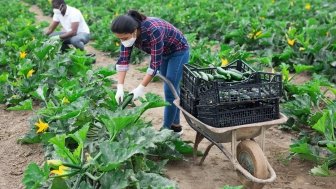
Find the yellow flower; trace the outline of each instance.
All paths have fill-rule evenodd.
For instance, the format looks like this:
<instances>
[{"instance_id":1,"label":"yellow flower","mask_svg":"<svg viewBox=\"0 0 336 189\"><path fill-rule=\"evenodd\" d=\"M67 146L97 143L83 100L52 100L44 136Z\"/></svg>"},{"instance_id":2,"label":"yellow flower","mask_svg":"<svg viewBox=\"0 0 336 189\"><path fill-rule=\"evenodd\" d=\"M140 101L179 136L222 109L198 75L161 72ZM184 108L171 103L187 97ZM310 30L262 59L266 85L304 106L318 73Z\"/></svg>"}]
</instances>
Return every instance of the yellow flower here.
<instances>
[{"instance_id":1,"label":"yellow flower","mask_svg":"<svg viewBox=\"0 0 336 189\"><path fill-rule=\"evenodd\" d=\"M326 36L329 37L330 36L330 32L328 32L330 31L326 32Z\"/></svg>"},{"instance_id":2,"label":"yellow flower","mask_svg":"<svg viewBox=\"0 0 336 189\"><path fill-rule=\"evenodd\" d=\"M266 18L264 16L260 16L260 19L263 20Z\"/></svg>"},{"instance_id":3,"label":"yellow flower","mask_svg":"<svg viewBox=\"0 0 336 189\"><path fill-rule=\"evenodd\" d=\"M252 33L250 33L246 36L251 39L254 37L254 34Z\"/></svg>"},{"instance_id":4,"label":"yellow flower","mask_svg":"<svg viewBox=\"0 0 336 189\"><path fill-rule=\"evenodd\" d=\"M50 173L58 175L64 175L68 173L69 173L70 168L62 165L61 164L58 168L58 170L52 170Z\"/></svg>"},{"instance_id":5,"label":"yellow flower","mask_svg":"<svg viewBox=\"0 0 336 189\"><path fill-rule=\"evenodd\" d=\"M28 77L26 78L32 77L32 76L35 71L36 70L32 69L30 70L29 70L26 76Z\"/></svg>"},{"instance_id":6,"label":"yellow flower","mask_svg":"<svg viewBox=\"0 0 336 189\"><path fill-rule=\"evenodd\" d=\"M295 39L290 40L292 39L287 39L287 43L291 46L293 46L295 42Z\"/></svg>"},{"instance_id":7,"label":"yellow flower","mask_svg":"<svg viewBox=\"0 0 336 189\"><path fill-rule=\"evenodd\" d=\"M168 7L172 7L172 4L170 3L169 2Z\"/></svg>"},{"instance_id":8,"label":"yellow flower","mask_svg":"<svg viewBox=\"0 0 336 189\"><path fill-rule=\"evenodd\" d=\"M23 59L27 56L27 53L23 51L24 52L20 52L20 58Z\"/></svg>"},{"instance_id":9,"label":"yellow flower","mask_svg":"<svg viewBox=\"0 0 336 189\"><path fill-rule=\"evenodd\" d=\"M291 6L294 6L294 2L292 0L290 3Z\"/></svg>"},{"instance_id":10,"label":"yellow flower","mask_svg":"<svg viewBox=\"0 0 336 189\"><path fill-rule=\"evenodd\" d=\"M62 104L69 104L70 102L67 97L63 97L62 102Z\"/></svg>"},{"instance_id":11,"label":"yellow flower","mask_svg":"<svg viewBox=\"0 0 336 189\"><path fill-rule=\"evenodd\" d=\"M305 9L309 11L311 8L311 4L310 3L306 3L305 5Z\"/></svg>"},{"instance_id":12,"label":"yellow flower","mask_svg":"<svg viewBox=\"0 0 336 189\"><path fill-rule=\"evenodd\" d=\"M60 160L47 160L47 164L50 166L58 167L62 165L64 163Z\"/></svg>"},{"instance_id":13,"label":"yellow flower","mask_svg":"<svg viewBox=\"0 0 336 189\"><path fill-rule=\"evenodd\" d=\"M48 123L43 122L40 118L39 121L36 123L35 124L36 127L38 127L37 133L41 133L46 131L47 130L49 126Z\"/></svg>"},{"instance_id":14,"label":"yellow flower","mask_svg":"<svg viewBox=\"0 0 336 189\"><path fill-rule=\"evenodd\" d=\"M114 16L118 16L120 14L117 12L115 12Z\"/></svg>"},{"instance_id":15,"label":"yellow flower","mask_svg":"<svg viewBox=\"0 0 336 189\"><path fill-rule=\"evenodd\" d=\"M117 41L115 44L117 47L120 46L120 45Z\"/></svg>"},{"instance_id":16,"label":"yellow flower","mask_svg":"<svg viewBox=\"0 0 336 189\"><path fill-rule=\"evenodd\" d=\"M272 3L275 3L275 0L272 0Z\"/></svg>"},{"instance_id":17,"label":"yellow flower","mask_svg":"<svg viewBox=\"0 0 336 189\"><path fill-rule=\"evenodd\" d=\"M300 47L299 50L300 51L304 51L306 49L304 47Z\"/></svg>"},{"instance_id":18,"label":"yellow flower","mask_svg":"<svg viewBox=\"0 0 336 189\"><path fill-rule=\"evenodd\" d=\"M221 58L221 67L224 67L228 65L228 60L223 58Z\"/></svg>"},{"instance_id":19,"label":"yellow flower","mask_svg":"<svg viewBox=\"0 0 336 189\"><path fill-rule=\"evenodd\" d=\"M51 0L48 0L49 4L51 4Z\"/></svg>"},{"instance_id":20,"label":"yellow flower","mask_svg":"<svg viewBox=\"0 0 336 189\"><path fill-rule=\"evenodd\" d=\"M258 31L255 35L255 37L259 37L262 33L262 31Z\"/></svg>"}]
</instances>

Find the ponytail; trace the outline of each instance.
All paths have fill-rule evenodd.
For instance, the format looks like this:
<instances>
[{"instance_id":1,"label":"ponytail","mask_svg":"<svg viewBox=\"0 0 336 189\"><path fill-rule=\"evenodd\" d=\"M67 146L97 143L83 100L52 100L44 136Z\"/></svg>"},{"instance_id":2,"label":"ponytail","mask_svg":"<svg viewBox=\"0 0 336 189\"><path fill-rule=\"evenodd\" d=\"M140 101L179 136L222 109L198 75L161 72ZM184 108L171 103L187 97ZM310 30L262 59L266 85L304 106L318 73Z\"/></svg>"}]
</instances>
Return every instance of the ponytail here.
<instances>
[{"instance_id":1,"label":"ponytail","mask_svg":"<svg viewBox=\"0 0 336 189\"><path fill-rule=\"evenodd\" d=\"M128 15L132 17L134 19L139 23L140 23L147 18L146 16L142 14L135 10L129 10L127 14Z\"/></svg>"},{"instance_id":2,"label":"ponytail","mask_svg":"<svg viewBox=\"0 0 336 189\"><path fill-rule=\"evenodd\" d=\"M142 20L143 22L147 17L144 15L135 10L129 10L127 14L119 16L114 20L113 21L111 25L111 31L114 33L131 33L135 31L135 29L136 29L140 28Z\"/></svg>"}]
</instances>

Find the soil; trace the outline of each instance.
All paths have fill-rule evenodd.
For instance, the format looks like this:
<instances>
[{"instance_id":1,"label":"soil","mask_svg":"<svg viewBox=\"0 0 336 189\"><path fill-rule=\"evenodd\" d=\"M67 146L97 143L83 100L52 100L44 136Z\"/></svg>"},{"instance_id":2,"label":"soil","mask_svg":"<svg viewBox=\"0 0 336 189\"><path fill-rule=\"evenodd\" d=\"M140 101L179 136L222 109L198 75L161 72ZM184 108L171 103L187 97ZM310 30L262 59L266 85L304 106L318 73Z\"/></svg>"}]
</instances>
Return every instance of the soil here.
<instances>
[{"instance_id":1,"label":"soil","mask_svg":"<svg viewBox=\"0 0 336 189\"><path fill-rule=\"evenodd\" d=\"M21 182L25 168L31 162L42 163L44 155L41 145L21 145L16 142L18 138L22 137L28 130L28 118L33 115L33 112L12 111L12 112L4 110L4 106L0 106L0 189L12 189L23 188ZM265 189L315 189L334 188L335 178L331 177L316 177L309 174L309 171L314 165L308 162L295 158L290 161L286 160L289 146L295 137L278 129L276 126L267 130L266 135L266 148L264 152L267 158L277 174L277 178L274 183L265 185ZM172 161L168 163L166 174L171 179L176 181L181 189L219 189L227 185L235 186L240 184L238 177L230 161L214 146L202 166L196 165L190 157L183 161ZM125 88L130 91L139 84L144 74L136 69L147 66L148 61L144 61L141 65L133 65L127 75ZM106 66L115 63L115 59L110 57L105 53L95 50L90 44L85 47L88 52L96 54L97 59L95 67ZM155 128L160 129L163 116L163 108L147 111L143 117L147 120L151 120ZM189 127L186 121L183 118L181 124L185 132L182 136L183 140L189 141L193 141L195 137L195 131ZM154 92L163 96L162 82L152 82L146 89L147 92ZM37 21L51 21L50 17L43 16L42 12L36 6L32 6L30 10L35 13ZM209 142L205 140L199 146L200 150L204 151ZM298 80L300 84L303 79L310 79L306 77L304 77ZM229 143L224 145L230 149Z\"/></svg>"}]
</instances>

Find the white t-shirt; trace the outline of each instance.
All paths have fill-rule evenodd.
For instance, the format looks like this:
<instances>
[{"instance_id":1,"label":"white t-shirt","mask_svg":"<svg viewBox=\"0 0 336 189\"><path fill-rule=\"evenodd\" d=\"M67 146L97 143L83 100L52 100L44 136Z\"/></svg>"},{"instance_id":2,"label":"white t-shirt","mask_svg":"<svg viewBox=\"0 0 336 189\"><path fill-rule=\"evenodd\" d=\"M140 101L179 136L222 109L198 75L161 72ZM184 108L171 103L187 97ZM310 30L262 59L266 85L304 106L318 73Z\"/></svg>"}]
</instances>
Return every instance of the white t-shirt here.
<instances>
[{"instance_id":1,"label":"white t-shirt","mask_svg":"<svg viewBox=\"0 0 336 189\"><path fill-rule=\"evenodd\" d=\"M71 24L74 22L79 22L79 25L77 33L82 33L80 32L86 33L90 33L89 27L88 26L84 19L84 18L81 13L80 10L77 9L68 5L67 4L67 9L65 14L64 16L61 14L54 14L53 16L53 20L57 22L60 22L63 28L62 31L67 32L71 31Z\"/></svg>"}]
</instances>

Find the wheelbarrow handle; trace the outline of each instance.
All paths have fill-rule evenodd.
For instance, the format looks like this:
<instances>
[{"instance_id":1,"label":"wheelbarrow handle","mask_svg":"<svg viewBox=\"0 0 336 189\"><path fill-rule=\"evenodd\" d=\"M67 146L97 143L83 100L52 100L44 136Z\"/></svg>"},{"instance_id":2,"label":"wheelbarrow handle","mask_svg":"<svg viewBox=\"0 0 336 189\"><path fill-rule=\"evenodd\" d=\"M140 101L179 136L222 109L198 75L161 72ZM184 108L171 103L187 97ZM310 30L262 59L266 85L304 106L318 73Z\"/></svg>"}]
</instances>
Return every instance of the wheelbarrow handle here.
<instances>
[{"instance_id":1,"label":"wheelbarrow handle","mask_svg":"<svg viewBox=\"0 0 336 189\"><path fill-rule=\"evenodd\" d=\"M175 99L179 99L179 96L176 90L171 82L172 81L169 81L166 77L162 76L159 72L156 76L157 76L165 82L168 86L173 94Z\"/></svg>"}]
</instances>

